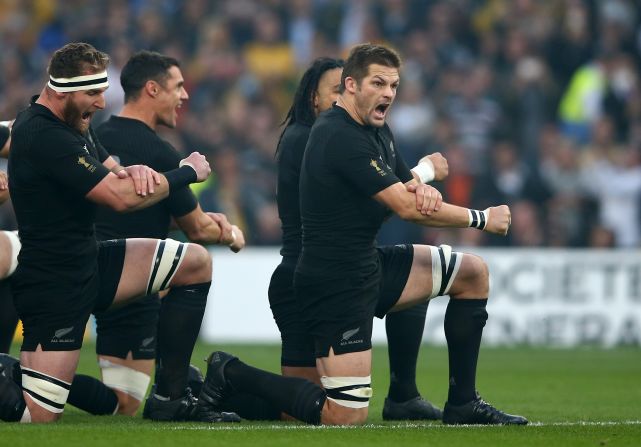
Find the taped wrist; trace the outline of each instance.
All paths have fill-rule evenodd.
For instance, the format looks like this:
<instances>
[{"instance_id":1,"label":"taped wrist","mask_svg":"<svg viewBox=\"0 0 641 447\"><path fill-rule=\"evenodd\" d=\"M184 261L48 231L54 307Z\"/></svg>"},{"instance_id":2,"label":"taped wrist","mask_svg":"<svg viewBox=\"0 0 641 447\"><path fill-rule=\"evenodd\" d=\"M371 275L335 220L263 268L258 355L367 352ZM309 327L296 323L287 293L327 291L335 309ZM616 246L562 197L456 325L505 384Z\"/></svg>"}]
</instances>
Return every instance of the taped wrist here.
<instances>
[{"instance_id":1,"label":"taped wrist","mask_svg":"<svg viewBox=\"0 0 641 447\"><path fill-rule=\"evenodd\" d=\"M422 183L428 183L435 179L435 172L433 164L431 160L427 159L426 160L419 162L417 166L411 169L419 178Z\"/></svg>"},{"instance_id":2,"label":"taped wrist","mask_svg":"<svg viewBox=\"0 0 641 447\"><path fill-rule=\"evenodd\" d=\"M488 209L482 211L470 209L468 209L468 217L469 221L468 225L469 227L476 228L480 230L484 230L487 224L489 217L489 213Z\"/></svg>"},{"instance_id":3,"label":"taped wrist","mask_svg":"<svg viewBox=\"0 0 641 447\"><path fill-rule=\"evenodd\" d=\"M184 163L181 167L169 171L164 173L168 183L170 192L175 190L189 185L197 181L197 175L196 171L191 164Z\"/></svg>"}]
</instances>

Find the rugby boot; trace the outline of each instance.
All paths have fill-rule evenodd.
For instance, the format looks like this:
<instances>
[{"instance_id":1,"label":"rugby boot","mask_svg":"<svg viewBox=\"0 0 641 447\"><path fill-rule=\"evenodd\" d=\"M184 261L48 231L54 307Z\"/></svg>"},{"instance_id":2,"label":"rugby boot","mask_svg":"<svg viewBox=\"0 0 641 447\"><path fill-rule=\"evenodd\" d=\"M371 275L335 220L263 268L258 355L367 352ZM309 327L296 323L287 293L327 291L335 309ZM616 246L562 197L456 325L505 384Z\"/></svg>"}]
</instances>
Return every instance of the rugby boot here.
<instances>
[{"instance_id":1,"label":"rugby boot","mask_svg":"<svg viewBox=\"0 0 641 447\"><path fill-rule=\"evenodd\" d=\"M386 397L382 414L384 420L442 420L442 411L431 403L420 396L418 396L403 402L396 402Z\"/></svg>"},{"instance_id":2,"label":"rugby boot","mask_svg":"<svg viewBox=\"0 0 641 447\"><path fill-rule=\"evenodd\" d=\"M3 399L0 399L0 420L7 422L16 422L20 421L24 412L26 405L21 387L11 378L5 375L6 370L5 369L0 375L0 395Z\"/></svg>"},{"instance_id":3,"label":"rugby boot","mask_svg":"<svg viewBox=\"0 0 641 447\"><path fill-rule=\"evenodd\" d=\"M474 400L461 405L453 405L446 402L443 412L443 423L448 425L471 424L496 425L526 425L529 421L521 416L507 414L497 409L490 404L483 400L477 392Z\"/></svg>"},{"instance_id":4,"label":"rugby boot","mask_svg":"<svg viewBox=\"0 0 641 447\"><path fill-rule=\"evenodd\" d=\"M192 391L193 396L199 396L201 391L203 382L204 382L204 378L200 369L195 366L190 364L189 368L188 379L188 386Z\"/></svg>"},{"instance_id":5,"label":"rugby boot","mask_svg":"<svg viewBox=\"0 0 641 447\"><path fill-rule=\"evenodd\" d=\"M233 394L234 391L232 387L227 381L224 374L224 370L227 364L232 361L238 358L223 351L214 351L207 359L207 370L204 382L198 399L199 403L200 411L209 411L219 409L226 398Z\"/></svg>"},{"instance_id":6,"label":"rugby boot","mask_svg":"<svg viewBox=\"0 0 641 447\"><path fill-rule=\"evenodd\" d=\"M12 379L19 385L21 385L21 370L20 366L19 359L13 357L8 354L0 353L0 374Z\"/></svg>"},{"instance_id":7,"label":"rugby boot","mask_svg":"<svg viewBox=\"0 0 641 447\"><path fill-rule=\"evenodd\" d=\"M189 388L187 388L185 396L174 400L163 400L158 398L154 392L155 386L146 401L143 413L143 418L155 421L186 421L215 423L220 422L240 422L240 418L236 413L211 411L205 413L198 410L198 399L194 397Z\"/></svg>"}]
</instances>

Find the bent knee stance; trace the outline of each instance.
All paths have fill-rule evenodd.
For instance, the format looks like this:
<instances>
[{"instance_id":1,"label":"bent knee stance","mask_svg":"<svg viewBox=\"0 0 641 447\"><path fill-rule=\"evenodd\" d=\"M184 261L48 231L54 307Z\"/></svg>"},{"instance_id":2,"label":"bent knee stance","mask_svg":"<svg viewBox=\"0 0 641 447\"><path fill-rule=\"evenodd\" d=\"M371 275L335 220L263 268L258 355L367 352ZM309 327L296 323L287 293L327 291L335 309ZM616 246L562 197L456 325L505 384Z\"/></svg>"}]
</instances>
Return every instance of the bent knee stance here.
<instances>
[{"instance_id":1,"label":"bent knee stance","mask_svg":"<svg viewBox=\"0 0 641 447\"><path fill-rule=\"evenodd\" d=\"M56 378L29 368L22 367L22 387L25 393L29 395L34 403L51 413L58 414L62 413L68 397L71 384Z\"/></svg>"},{"instance_id":2,"label":"bent knee stance","mask_svg":"<svg viewBox=\"0 0 641 447\"><path fill-rule=\"evenodd\" d=\"M364 423L367 416L367 411L373 392L371 386L371 376L361 377L332 377L322 376L321 382L327 394L327 399L340 408L340 411L328 418L324 422L344 425L351 424L359 424Z\"/></svg>"},{"instance_id":3,"label":"bent knee stance","mask_svg":"<svg viewBox=\"0 0 641 447\"><path fill-rule=\"evenodd\" d=\"M171 281L183 262L187 251L186 244L170 239L156 241L157 242L146 290L146 296L168 288Z\"/></svg>"},{"instance_id":4,"label":"bent knee stance","mask_svg":"<svg viewBox=\"0 0 641 447\"><path fill-rule=\"evenodd\" d=\"M453 251L451 246L443 244L438 247L430 246L431 254L432 276L432 291L428 299L448 294L458 274L463 257L462 253Z\"/></svg>"},{"instance_id":5,"label":"bent knee stance","mask_svg":"<svg viewBox=\"0 0 641 447\"><path fill-rule=\"evenodd\" d=\"M473 297L471 298L487 297L489 293L489 271L487 265L483 259L476 255L465 253L463 259L459 273L456 282L455 288L458 296L453 296L456 298L462 298Z\"/></svg>"},{"instance_id":6,"label":"bent knee stance","mask_svg":"<svg viewBox=\"0 0 641 447\"><path fill-rule=\"evenodd\" d=\"M99 365L101 369L103 382L108 387L121 392L119 395L119 410L124 413L135 412L146 394L150 381L150 376L144 373L128 367L124 365L117 364L105 359L99 359ZM133 399L127 399L128 395Z\"/></svg>"}]
</instances>

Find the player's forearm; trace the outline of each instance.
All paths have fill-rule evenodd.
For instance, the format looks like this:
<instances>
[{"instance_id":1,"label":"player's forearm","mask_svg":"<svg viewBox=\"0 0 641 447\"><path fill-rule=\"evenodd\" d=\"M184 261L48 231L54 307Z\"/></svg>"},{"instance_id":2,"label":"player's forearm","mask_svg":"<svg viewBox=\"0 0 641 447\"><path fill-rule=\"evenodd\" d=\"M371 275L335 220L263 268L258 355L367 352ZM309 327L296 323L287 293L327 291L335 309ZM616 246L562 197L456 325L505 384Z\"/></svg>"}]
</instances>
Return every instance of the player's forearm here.
<instances>
[{"instance_id":1,"label":"player's forearm","mask_svg":"<svg viewBox=\"0 0 641 447\"><path fill-rule=\"evenodd\" d=\"M221 236L221 230L219 225L206 214L201 211L197 215L194 224L184 229L185 232L190 241L197 242L203 244L215 244L219 243Z\"/></svg>"},{"instance_id":2,"label":"player's forearm","mask_svg":"<svg viewBox=\"0 0 641 447\"><path fill-rule=\"evenodd\" d=\"M108 205L119 212L131 212L146 208L166 198L169 194L169 186L165 177L160 175L160 184L155 186L155 191L144 196L137 194L133 181L129 178L122 179L118 178L112 180L113 184L113 190L114 200Z\"/></svg>"},{"instance_id":3,"label":"player's forearm","mask_svg":"<svg viewBox=\"0 0 641 447\"><path fill-rule=\"evenodd\" d=\"M138 194L134 182L130 177L120 178L111 172L104 180L89 193L88 197L95 202L106 205L119 212L130 212L146 208L166 198L173 188L179 188L187 186L197 180L196 172L190 166L185 166L165 173L158 176L160 183L154 186L154 192L143 195Z\"/></svg>"},{"instance_id":4,"label":"player's forearm","mask_svg":"<svg viewBox=\"0 0 641 447\"><path fill-rule=\"evenodd\" d=\"M439 210L433 212L429 215L424 215L415 209L415 207L411 209L405 219L424 226L437 227L464 228L469 227L469 216L468 209L466 208L450 204L443 202Z\"/></svg>"}]
</instances>

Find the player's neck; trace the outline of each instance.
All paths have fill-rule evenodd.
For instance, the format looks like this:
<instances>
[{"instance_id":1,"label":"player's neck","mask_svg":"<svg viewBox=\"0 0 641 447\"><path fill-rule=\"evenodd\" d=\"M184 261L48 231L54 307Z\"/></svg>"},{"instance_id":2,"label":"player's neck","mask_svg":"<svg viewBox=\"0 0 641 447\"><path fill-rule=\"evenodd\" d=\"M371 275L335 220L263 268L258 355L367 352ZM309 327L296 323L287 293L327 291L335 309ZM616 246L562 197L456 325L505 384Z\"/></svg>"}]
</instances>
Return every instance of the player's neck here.
<instances>
[{"instance_id":1,"label":"player's neck","mask_svg":"<svg viewBox=\"0 0 641 447\"><path fill-rule=\"evenodd\" d=\"M58 101L53 101L50 97L51 92L45 87L40 94L38 98L35 102L36 103L43 106L47 108L59 119L64 121L63 104Z\"/></svg>"},{"instance_id":2,"label":"player's neck","mask_svg":"<svg viewBox=\"0 0 641 447\"><path fill-rule=\"evenodd\" d=\"M135 119L141 121L151 128L151 129L156 130L157 121L155 118L155 114L151 107L144 107L144 105L136 102L131 103L126 103L120 111L119 116L124 118Z\"/></svg>"},{"instance_id":3,"label":"player's neck","mask_svg":"<svg viewBox=\"0 0 641 447\"><path fill-rule=\"evenodd\" d=\"M337 98L336 105L342 108L349 114L351 118L359 124L364 125L365 123L359 115L358 115L356 107L353 101L348 97L346 98L342 95Z\"/></svg>"}]
</instances>

